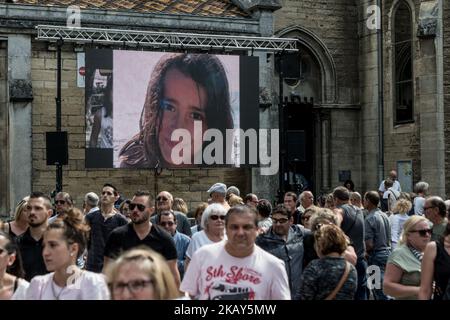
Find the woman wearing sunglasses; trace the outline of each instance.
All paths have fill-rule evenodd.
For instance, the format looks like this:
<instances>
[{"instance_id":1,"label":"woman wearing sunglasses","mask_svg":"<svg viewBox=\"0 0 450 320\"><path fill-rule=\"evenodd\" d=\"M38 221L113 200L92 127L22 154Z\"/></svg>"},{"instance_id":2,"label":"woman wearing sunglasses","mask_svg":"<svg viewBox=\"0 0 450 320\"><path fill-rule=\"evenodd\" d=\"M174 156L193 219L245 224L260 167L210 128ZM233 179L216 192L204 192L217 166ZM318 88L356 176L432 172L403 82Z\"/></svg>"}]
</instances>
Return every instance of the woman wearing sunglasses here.
<instances>
[{"instance_id":1,"label":"woman wearing sunglasses","mask_svg":"<svg viewBox=\"0 0 450 320\"><path fill-rule=\"evenodd\" d=\"M0 232L0 300L20 300L24 299L29 283L23 279L24 273L18 248L16 244L9 235L1 231Z\"/></svg>"},{"instance_id":2,"label":"woman wearing sunglasses","mask_svg":"<svg viewBox=\"0 0 450 320\"><path fill-rule=\"evenodd\" d=\"M42 253L46 267L51 273L41 276L34 277L31 281L27 293L27 300L105 300L109 299L109 291L103 275L79 269L76 265L77 258L80 257L86 247L87 239L89 228L83 222L83 215L80 210L73 208L68 211L63 218L58 218L48 226L44 234L43 241L43 249Z\"/></svg>"},{"instance_id":3,"label":"woman wearing sunglasses","mask_svg":"<svg viewBox=\"0 0 450 320\"><path fill-rule=\"evenodd\" d=\"M419 293L419 299L424 300L429 300L432 296L434 300L450 300L450 223L447 223L446 228L440 241L430 242L426 247L422 262L422 268L421 281ZM433 281L434 280L435 284L433 287Z\"/></svg>"},{"instance_id":4,"label":"woman wearing sunglasses","mask_svg":"<svg viewBox=\"0 0 450 320\"><path fill-rule=\"evenodd\" d=\"M386 266L383 285L383 290L385 294L400 300L414 300L418 298L421 276L421 263L425 249L431 238L431 228L428 220L424 217L415 215L409 218L403 225L403 232L399 244L389 257Z\"/></svg>"},{"instance_id":5,"label":"woman wearing sunglasses","mask_svg":"<svg viewBox=\"0 0 450 320\"><path fill-rule=\"evenodd\" d=\"M202 216L201 221L201 227L204 229L194 234L192 238L186 253L185 268L185 273L193 254L200 248L205 245L215 243L222 241L226 239L225 230L225 216L227 212L225 208L220 204L216 203L208 206L205 210Z\"/></svg>"},{"instance_id":6,"label":"woman wearing sunglasses","mask_svg":"<svg viewBox=\"0 0 450 320\"><path fill-rule=\"evenodd\" d=\"M124 253L115 261L108 265L106 271L109 287L111 291L111 298L114 300L159 300L174 299L178 298L180 294L176 286L174 278L165 260L161 255L147 247L141 249L139 248L130 250Z\"/></svg>"}]
</instances>

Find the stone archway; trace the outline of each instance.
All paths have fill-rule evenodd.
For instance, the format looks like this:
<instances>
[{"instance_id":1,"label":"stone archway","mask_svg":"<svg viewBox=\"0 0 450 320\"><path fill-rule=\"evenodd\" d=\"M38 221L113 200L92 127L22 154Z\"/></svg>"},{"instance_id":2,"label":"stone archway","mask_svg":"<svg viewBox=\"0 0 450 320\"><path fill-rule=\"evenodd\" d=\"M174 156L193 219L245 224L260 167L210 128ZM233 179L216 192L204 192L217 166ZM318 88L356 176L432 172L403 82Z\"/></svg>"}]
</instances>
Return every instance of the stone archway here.
<instances>
[{"instance_id":1,"label":"stone archway","mask_svg":"<svg viewBox=\"0 0 450 320\"><path fill-rule=\"evenodd\" d=\"M311 62L317 65L316 71L319 75L319 80L318 93L314 101L314 121L312 137L313 149L314 156L312 157L314 193L317 195L329 191L331 187L331 175L330 150L331 128L330 107L336 104L338 99L337 92L337 80L335 64L332 56L326 46L320 38L312 32L300 26L290 26L277 32L276 35L280 37L298 38L299 48L312 57Z\"/></svg>"},{"instance_id":2,"label":"stone archway","mask_svg":"<svg viewBox=\"0 0 450 320\"><path fill-rule=\"evenodd\" d=\"M321 87L321 104L332 104L337 102L337 81L335 64L330 52L320 38L307 29L300 26L290 26L277 32L276 31L276 36L294 38L298 39L300 45L308 49L314 56L320 67L322 84Z\"/></svg>"}]
</instances>

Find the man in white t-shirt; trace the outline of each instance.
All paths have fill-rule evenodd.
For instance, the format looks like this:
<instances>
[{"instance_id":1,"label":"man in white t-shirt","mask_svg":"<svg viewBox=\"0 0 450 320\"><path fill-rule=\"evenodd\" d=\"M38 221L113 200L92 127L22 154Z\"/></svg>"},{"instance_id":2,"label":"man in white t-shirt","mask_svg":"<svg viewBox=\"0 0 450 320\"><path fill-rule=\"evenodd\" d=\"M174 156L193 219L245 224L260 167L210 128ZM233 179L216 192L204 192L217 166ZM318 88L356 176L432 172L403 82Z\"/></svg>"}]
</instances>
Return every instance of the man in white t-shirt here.
<instances>
[{"instance_id":1,"label":"man in white t-shirt","mask_svg":"<svg viewBox=\"0 0 450 320\"><path fill-rule=\"evenodd\" d=\"M257 217L255 211L245 206L237 206L229 209L225 220L227 241L204 246L194 253L191 262L180 287L181 291L188 293L193 298L205 300L290 300L290 290L287 275L283 261L268 253L255 245L255 240L258 234L257 227Z\"/></svg>"}]
</instances>

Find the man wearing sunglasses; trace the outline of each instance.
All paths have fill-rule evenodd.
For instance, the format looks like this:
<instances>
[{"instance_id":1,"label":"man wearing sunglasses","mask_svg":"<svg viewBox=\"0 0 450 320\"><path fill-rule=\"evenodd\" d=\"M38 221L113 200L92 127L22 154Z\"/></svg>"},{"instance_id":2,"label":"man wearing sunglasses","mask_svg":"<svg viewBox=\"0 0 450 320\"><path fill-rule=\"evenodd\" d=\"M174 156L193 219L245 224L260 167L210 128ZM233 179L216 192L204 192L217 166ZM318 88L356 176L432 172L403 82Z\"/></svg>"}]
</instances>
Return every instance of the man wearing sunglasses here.
<instances>
[{"instance_id":1,"label":"man wearing sunglasses","mask_svg":"<svg viewBox=\"0 0 450 320\"><path fill-rule=\"evenodd\" d=\"M55 214L50 218L49 217L48 223L50 224L54 221L62 214L73 208L73 202L72 198L69 193L65 192L60 192L56 194L54 202L55 204L54 210Z\"/></svg>"},{"instance_id":2,"label":"man wearing sunglasses","mask_svg":"<svg viewBox=\"0 0 450 320\"><path fill-rule=\"evenodd\" d=\"M177 231L177 221L173 211L164 211L160 213L159 225L167 231L168 231L174 240L177 252L177 264L180 275L182 281L184 274L184 268L186 257L186 252L191 240L188 236Z\"/></svg>"},{"instance_id":3,"label":"man wearing sunglasses","mask_svg":"<svg viewBox=\"0 0 450 320\"><path fill-rule=\"evenodd\" d=\"M162 191L157 195L156 200L156 213L158 214L152 216L150 221L154 224L159 224L160 213L164 211L171 211L173 203L173 195L166 191ZM182 233L190 237L192 234L191 227L188 218L182 213L178 211L173 211L175 215L177 222L177 231Z\"/></svg>"},{"instance_id":4,"label":"man wearing sunglasses","mask_svg":"<svg viewBox=\"0 0 450 320\"><path fill-rule=\"evenodd\" d=\"M175 243L170 234L167 233L166 230L159 226L150 222L150 217L154 211L153 198L148 191L137 191L134 195L129 205L130 212L129 215L131 222L126 225L114 229L109 236L105 246L104 255L104 265L106 266L110 259L116 259L121 252L140 246L146 246L161 254L166 260L178 286L180 282L180 276L177 266L177 251Z\"/></svg>"},{"instance_id":5,"label":"man wearing sunglasses","mask_svg":"<svg viewBox=\"0 0 450 320\"><path fill-rule=\"evenodd\" d=\"M446 207L445 203L443 199L437 196L431 196L426 199L425 204L423 210L425 217L433 223L431 241L438 241L442 236L447 226L448 221L446 217L447 212L446 211Z\"/></svg>"},{"instance_id":6,"label":"man wearing sunglasses","mask_svg":"<svg viewBox=\"0 0 450 320\"><path fill-rule=\"evenodd\" d=\"M272 225L266 233L259 235L256 239L256 244L263 249L284 261L289 282L292 300L300 300L300 280L302 272L304 252L304 246L303 244L304 236L310 234L310 231L306 229L302 226L293 224L293 218L291 214L283 205L278 205L272 212Z\"/></svg>"}]
</instances>

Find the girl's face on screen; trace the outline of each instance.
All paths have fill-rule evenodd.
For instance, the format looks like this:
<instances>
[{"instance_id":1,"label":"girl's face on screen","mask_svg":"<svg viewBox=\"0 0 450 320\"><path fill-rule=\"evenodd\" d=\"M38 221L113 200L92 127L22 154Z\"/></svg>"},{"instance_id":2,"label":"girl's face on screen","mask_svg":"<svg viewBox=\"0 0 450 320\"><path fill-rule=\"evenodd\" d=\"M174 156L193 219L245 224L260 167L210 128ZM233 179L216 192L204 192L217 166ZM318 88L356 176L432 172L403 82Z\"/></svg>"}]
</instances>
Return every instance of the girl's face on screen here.
<instances>
[{"instance_id":1,"label":"girl's face on screen","mask_svg":"<svg viewBox=\"0 0 450 320\"><path fill-rule=\"evenodd\" d=\"M158 137L158 141L162 156L167 164L173 164L172 155L172 151L174 147L181 143L185 146L182 150L191 150L190 163L193 164L193 156L198 152L202 152L202 142L203 132L208 129L206 122L206 111L207 99L206 92L203 86L197 84L194 80L175 69L171 69L167 73L164 80L164 92L162 101L163 115ZM182 140L172 141L171 138L172 134L175 129L185 129L190 133L190 137L184 136ZM201 135L199 135L199 141L194 144L194 121L201 122ZM181 154L180 156L186 156Z\"/></svg>"}]
</instances>

